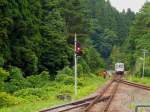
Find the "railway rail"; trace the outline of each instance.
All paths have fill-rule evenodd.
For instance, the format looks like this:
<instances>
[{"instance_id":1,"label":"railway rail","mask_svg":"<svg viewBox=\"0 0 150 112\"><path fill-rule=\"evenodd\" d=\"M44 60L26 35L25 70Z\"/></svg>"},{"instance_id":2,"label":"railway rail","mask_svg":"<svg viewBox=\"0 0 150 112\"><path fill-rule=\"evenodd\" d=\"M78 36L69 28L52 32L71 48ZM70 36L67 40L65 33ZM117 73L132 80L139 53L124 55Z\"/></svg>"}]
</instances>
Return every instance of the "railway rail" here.
<instances>
[{"instance_id":1,"label":"railway rail","mask_svg":"<svg viewBox=\"0 0 150 112\"><path fill-rule=\"evenodd\" d=\"M105 87L101 89L100 93L90 104L86 107L85 112L89 111L92 107L93 105L97 103L100 98L102 98L102 97L104 94L112 84L113 84L114 80L111 80Z\"/></svg>"},{"instance_id":2,"label":"railway rail","mask_svg":"<svg viewBox=\"0 0 150 112\"><path fill-rule=\"evenodd\" d=\"M94 106L95 105L99 103L100 105L102 101L104 104L100 110L100 112L108 112L109 110L109 108L114 99L115 95L116 94L120 83L131 86L142 89L150 91L150 87L149 86L145 86L140 84L133 83L125 80L123 80L122 75L115 75L101 90L100 92L99 90L99 94L92 97L81 100L67 104L60 106L49 109L43 110L39 112L62 112L69 111L75 109L81 108L82 106L82 112L91 112L91 110Z\"/></svg>"},{"instance_id":3,"label":"railway rail","mask_svg":"<svg viewBox=\"0 0 150 112\"><path fill-rule=\"evenodd\" d=\"M109 100L107 100L105 106L104 104L104 108L100 111L103 112L107 112L112 101L115 95L115 94L117 91L120 81L122 78L122 76L120 75L115 75L113 79L112 79L110 83L108 83L108 84L102 91L100 95L95 98L95 100L92 100L94 101L90 103L84 111L86 112L90 112L90 110L93 106L94 105L96 104L99 98L104 97L104 94L107 93L111 86L113 86L112 90L111 91ZM113 84L113 83L115 83L114 87Z\"/></svg>"},{"instance_id":4,"label":"railway rail","mask_svg":"<svg viewBox=\"0 0 150 112\"><path fill-rule=\"evenodd\" d=\"M96 98L98 96L95 96L88 98L74 102L67 104L55 107L52 108L39 111L40 112L62 112L70 110L81 107L86 106L92 102L92 100ZM105 96L107 97L104 97L98 100L98 102L104 101L109 99L110 96Z\"/></svg>"},{"instance_id":5,"label":"railway rail","mask_svg":"<svg viewBox=\"0 0 150 112\"><path fill-rule=\"evenodd\" d=\"M125 80L121 80L121 83L131 86L135 87L146 90L150 91L150 86L146 86L144 85L131 82Z\"/></svg>"},{"instance_id":6,"label":"railway rail","mask_svg":"<svg viewBox=\"0 0 150 112\"><path fill-rule=\"evenodd\" d=\"M118 83L116 83L114 88L113 89L111 94L112 94L110 98L104 107L105 108L101 111L103 112L107 112L109 108L109 107L111 104L118 89L118 88L120 81L119 79L117 82Z\"/></svg>"},{"instance_id":7,"label":"railway rail","mask_svg":"<svg viewBox=\"0 0 150 112\"><path fill-rule=\"evenodd\" d=\"M87 109L92 107L94 103L97 103L103 101L108 100L110 96L107 96L102 98L102 96L109 87L109 86L113 85L112 84L115 80L115 78L114 78L110 81L109 81L107 85L102 88L98 95L97 95L93 97L88 98L78 101L63 105L52 108L39 111L40 112L62 112L70 110L81 107L85 106L83 107L87 107Z\"/></svg>"}]
</instances>

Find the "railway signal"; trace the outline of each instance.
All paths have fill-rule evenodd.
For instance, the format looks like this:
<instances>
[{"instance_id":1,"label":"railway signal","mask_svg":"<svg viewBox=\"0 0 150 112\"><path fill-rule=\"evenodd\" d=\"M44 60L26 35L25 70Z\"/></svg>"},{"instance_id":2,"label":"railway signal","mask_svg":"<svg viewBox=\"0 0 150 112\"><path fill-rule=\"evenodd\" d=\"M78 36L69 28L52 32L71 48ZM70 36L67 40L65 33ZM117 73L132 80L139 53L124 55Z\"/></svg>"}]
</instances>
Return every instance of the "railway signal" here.
<instances>
[{"instance_id":1,"label":"railway signal","mask_svg":"<svg viewBox=\"0 0 150 112\"><path fill-rule=\"evenodd\" d=\"M68 35L73 36L74 36L74 92L76 96L77 94L77 57L82 55L83 53L83 51L82 51L80 43L77 41L77 34L75 33L76 34L71 33ZM82 33L78 34L78 36L85 36L88 34L80 34Z\"/></svg>"},{"instance_id":2,"label":"railway signal","mask_svg":"<svg viewBox=\"0 0 150 112\"><path fill-rule=\"evenodd\" d=\"M74 59L75 67L74 65L75 68L74 69L75 73L74 71L75 75L75 80L74 84L75 86L74 87L75 95L77 95L77 57L82 55L82 51L81 46L79 42L77 42L77 35L75 32L74 43L75 48L74 51Z\"/></svg>"},{"instance_id":3,"label":"railway signal","mask_svg":"<svg viewBox=\"0 0 150 112\"><path fill-rule=\"evenodd\" d=\"M76 42L76 49L75 53L79 56L83 55L82 54L82 51L81 46L79 42Z\"/></svg>"},{"instance_id":4,"label":"railway signal","mask_svg":"<svg viewBox=\"0 0 150 112\"><path fill-rule=\"evenodd\" d=\"M83 54L82 49L80 44L77 40L77 35L75 32L74 39L74 65L75 63L74 68L74 91L76 96L77 94L77 60L78 58L77 57L82 55ZM81 33L80 35L82 35Z\"/></svg>"}]
</instances>

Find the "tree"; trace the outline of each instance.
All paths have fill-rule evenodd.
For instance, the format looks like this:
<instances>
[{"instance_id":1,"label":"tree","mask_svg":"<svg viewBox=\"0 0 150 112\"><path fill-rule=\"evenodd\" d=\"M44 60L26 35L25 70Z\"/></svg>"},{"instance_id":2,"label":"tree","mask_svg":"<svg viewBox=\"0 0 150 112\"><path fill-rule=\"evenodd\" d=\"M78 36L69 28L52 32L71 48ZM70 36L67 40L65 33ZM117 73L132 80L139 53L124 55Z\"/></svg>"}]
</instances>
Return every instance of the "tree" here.
<instances>
[{"instance_id":1,"label":"tree","mask_svg":"<svg viewBox=\"0 0 150 112\"><path fill-rule=\"evenodd\" d=\"M9 72L8 72L2 68L0 68L0 91L3 91L4 87L4 82L7 78L9 76Z\"/></svg>"},{"instance_id":2,"label":"tree","mask_svg":"<svg viewBox=\"0 0 150 112\"><path fill-rule=\"evenodd\" d=\"M126 52L127 56L130 55L131 59L130 61L129 59L129 63L133 63L129 65L132 65L132 69L134 65L135 66L136 63L134 62L138 62L139 58L139 57L143 56L142 51L140 50L145 49L150 50L149 41L150 43L149 35L150 37L150 27L149 29L150 23L150 14L149 16L150 10L150 3L146 3L137 15L133 25L132 26L130 31L129 36L126 40L124 44L125 48L124 46L124 51ZM129 16L130 15L130 11L128 11ZM134 17L130 16L128 17L132 18ZM147 59L149 57L148 55Z\"/></svg>"}]
</instances>

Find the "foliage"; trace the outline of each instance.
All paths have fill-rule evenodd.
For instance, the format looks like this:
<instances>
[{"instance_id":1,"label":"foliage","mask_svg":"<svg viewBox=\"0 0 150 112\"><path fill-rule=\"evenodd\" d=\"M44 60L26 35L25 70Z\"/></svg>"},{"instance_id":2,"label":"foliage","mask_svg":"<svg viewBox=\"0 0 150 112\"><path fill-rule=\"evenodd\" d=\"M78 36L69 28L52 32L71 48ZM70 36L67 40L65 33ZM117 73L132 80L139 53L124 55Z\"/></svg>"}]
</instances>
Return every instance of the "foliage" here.
<instances>
[{"instance_id":1,"label":"foliage","mask_svg":"<svg viewBox=\"0 0 150 112\"><path fill-rule=\"evenodd\" d=\"M45 93L46 92L39 88L26 88L28 89L23 89L16 92L13 94L17 97L20 97L29 101L34 101L43 100L48 98L48 95Z\"/></svg>"},{"instance_id":2,"label":"foliage","mask_svg":"<svg viewBox=\"0 0 150 112\"><path fill-rule=\"evenodd\" d=\"M118 46L119 47L124 41L127 38L130 26L131 26L133 21L135 17L135 15L129 8L127 12L124 11L120 13L113 7L111 5L109 1L105 2L104 0L97 1L93 0L89 0L90 4L88 4L93 6L88 8L90 9L90 13L93 13L92 19L93 23L92 28L91 37L93 41L94 46L101 55L106 59L108 59L110 55L112 49L114 45Z\"/></svg>"},{"instance_id":3,"label":"foliage","mask_svg":"<svg viewBox=\"0 0 150 112\"><path fill-rule=\"evenodd\" d=\"M41 74L27 77L25 80L31 85L29 86L34 88L35 87L41 87L45 85L49 80L49 76L48 72L44 72L46 71L42 72Z\"/></svg>"},{"instance_id":4,"label":"foliage","mask_svg":"<svg viewBox=\"0 0 150 112\"><path fill-rule=\"evenodd\" d=\"M56 81L61 82L62 82L67 85L73 85L74 84L74 80L73 75L71 76L67 74L59 74L58 76L57 74Z\"/></svg>"},{"instance_id":5,"label":"foliage","mask_svg":"<svg viewBox=\"0 0 150 112\"><path fill-rule=\"evenodd\" d=\"M58 70L58 74L56 75L65 74L72 76L73 74L73 70L67 66L66 67L59 71Z\"/></svg>"},{"instance_id":6,"label":"foliage","mask_svg":"<svg viewBox=\"0 0 150 112\"><path fill-rule=\"evenodd\" d=\"M7 78L9 76L9 72L6 71L2 68L0 68L0 91L3 91L4 87L4 82Z\"/></svg>"},{"instance_id":7,"label":"foliage","mask_svg":"<svg viewBox=\"0 0 150 112\"><path fill-rule=\"evenodd\" d=\"M0 92L0 100L4 101L0 105L1 106L8 106L21 103L20 98L26 101L25 103L33 104L37 101L51 102L55 101L58 103L57 95L68 93L73 98L77 98L73 95L74 73L73 75L74 61L73 57L74 53L74 33L77 32L77 39L81 44L83 53L82 56L78 57L78 75L79 97L89 95L90 91L94 91L99 84L103 84L105 80L90 74L92 73L96 73L101 69L103 69L107 66L103 59L108 59L112 50L111 58L114 63L124 53L121 53L119 47L123 42L127 36L131 25L135 15L130 9L126 12L119 13L114 7L112 7L109 1L101 0L0 0L0 52L1 50L0 59ZM148 49L148 45L145 40L148 39L149 33L144 35L140 35L144 40L132 39L128 40L133 43L131 47L133 50L144 46ZM142 30L148 30L149 26L149 17L144 18L141 13L137 18L135 26L133 26L130 37L132 37L132 33L137 33L136 28L141 21L143 22L146 27L142 26ZM123 57L125 64L129 58L132 64L132 53L127 55L127 57ZM147 12L149 9L147 5L143 10ZM114 55L116 51L119 55ZM134 45L137 42L139 46ZM38 111L36 106L34 110ZM115 49L114 45L118 46ZM22 110L22 108L18 110Z\"/></svg>"},{"instance_id":8,"label":"foliage","mask_svg":"<svg viewBox=\"0 0 150 112\"><path fill-rule=\"evenodd\" d=\"M51 82L47 85L44 86L40 88L30 88L19 90L14 93L15 97L17 97L17 99L20 99L20 96L23 102L22 103L15 106L9 107L6 108L6 107L1 108L0 111L5 112L11 112L12 110L16 112L26 112L26 111L30 112L42 110L44 108L48 108L55 105L59 105L64 103L68 103L65 101L67 100L63 101L57 99L57 95L62 95L66 93L67 93L71 96L72 100L79 99L80 99L87 96L96 90L98 86L99 87L102 86L105 82L105 80L103 78L95 76L96 75L90 75L86 77L81 77L78 79L79 83L78 88L78 94L77 98L74 94L74 89L73 85L65 85L67 84L63 83L63 80L59 81L55 81ZM82 85L80 84L82 81ZM12 99L11 101L13 101Z\"/></svg>"},{"instance_id":9,"label":"foliage","mask_svg":"<svg viewBox=\"0 0 150 112\"><path fill-rule=\"evenodd\" d=\"M101 68L104 68L105 66L104 60L101 58L99 58L100 56L96 51L94 48L89 48L91 49L88 49L86 53L88 54L85 56L85 61L86 59L87 64L89 67L91 71L96 72Z\"/></svg>"},{"instance_id":10,"label":"foliage","mask_svg":"<svg viewBox=\"0 0 150 112\"><path fill-rule=\"evenodd\" d=\"M8 68L11 66L15 66L21 69L25 77L32 75L38 74L45 70L48 71L53 78L55 77L57 72L67 66L71 65L73 60L73 50L72 43L67 41L72 37L72 33L85 34L81 36L77 36L85 48L91 52L91 48L95 53L94 47L96 48L98 52L102 54L101 56L96 55L96 59L95 62L90 62L97 65L100 62L101 58L97 58L102 56L106 59L110 54L111 50L114 44L122 43L127 35L129 27L134 17L133 11L129 10L125 13L126 12L119 13L116 9L112 7L110 3L103 0L96 1L94 0L71 0L67 1L63 0L50 0L52 1L44 0L31 0L22 0L20 1L4 0L0 2L1 13L0 26L0 52L1 50L0 66L4 66ZM82 64L87 65L90 63L83 59L82 60ZM87 67L85 71L89 68L91 69L89 71L95 71L92 64L92 67ZM84 44L89 41L92 43L91 40L92 38L94 46L92 44ZM81 66L85 69L83 65Z\"/></svg>"},{"instance_id":11,"label":"foliage","mask_svg":"<svg viewBox=\"0 0 150 112\"><path fill-rule=\"evenodd\" d=\"M27 78L23 78L19 79L21 78L18 79L18 77L16 78L14 78L9 81L10 82L5 82L4 87L4 89L5 91L13 93L14 92L21 89L29 88L42 87L50 81L49 79L49 75L48 72L44 71L41 73L41 74L33 76L28 76ZM14 76L16 77L16 75ZM19 76L20 78L20 75Z\"/></svg>"},{"instance_id":12,"label":"foliage","mask_svg":"<svg viewBox=\"0 0 150 112\"><path fill-rule=\"evenodd\" d=\"M5 107L3 106L9 107L7 106L17 105L23 102L22 100L9 94L5 92L0 92L0 107Z\"/></svg>"},{"instance_id":13,"label":"foliage","mask_svg":"<svg viewBox=\"0 0 150 112\"><path fill-rule=\"evenodd\" d=\"M2 57L0 57L0 66L1 68L4 64L4 58Z\"/></svg>"},{"instance_id":14,"label":"foliage","mask_svg":"<svg viewBox=\"0 0 150 112\"><path fill-rule=\"evenodd\" d=\"M12 67L9 72L10 73L10 77L9 77L12 81L14 79L19 80L23 79L23 74L21 70L22 69L20 69L16 67Z\"/></svg>"},{"instance_id":15,"label":"foliage","mask_svg":"<svg viewBox=\"0 0 150 112\"><path fill-rule=\"evenodd\" d=\"M131 30L129 36L126 40L126 41L124 45L125 46L124 48L124 52L128 55L130 55L132 60L129 60L128 66L129 65L131 65L133 69L135 67L133 66L138 66L139 64L140 63L142 63L142 61L140 62L139 61L143 55L143 51L141 50L145 49L150 50L150 44L149 46L150 37L149 39L150 34L150 30L149 26L150 22L149 19L150 21L150 14L149 16L150 10L150 3L146 3L137 15L136 18L135 22L134 23L131 28ZM149 61L146 61L146 67L147 65L146 71L147 76L149 73L148 67L149 65ZM149 54L147 52L146 54L146 60L150 59L149 58ZM139 70L142 69L142 66L139 66L138 69L139 69L138 71L140 74L140 71ZM139 65L143 65L141 64ZM137 72L136 70L135 72ZM133 64L130 64L131 63Z\"/></svg>"}]
</instances>

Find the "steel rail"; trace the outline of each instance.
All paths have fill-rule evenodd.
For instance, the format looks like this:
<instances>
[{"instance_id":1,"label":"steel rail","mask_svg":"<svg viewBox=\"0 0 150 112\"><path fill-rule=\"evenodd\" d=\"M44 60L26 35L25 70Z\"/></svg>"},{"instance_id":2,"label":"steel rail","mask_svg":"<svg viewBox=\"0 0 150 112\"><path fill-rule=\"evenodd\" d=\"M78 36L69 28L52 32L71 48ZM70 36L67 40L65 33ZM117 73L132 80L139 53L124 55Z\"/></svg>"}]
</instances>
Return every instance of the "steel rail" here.
<instances>
[{"instance_id":1,"label":"steel rail","mask_svg":"<svg viewBox=\"0 0 150 112\"><path fill-rule=\"evenodd\" d=\"M108 112L108 110L114 98L119 86L122 76L118 76L115 81L116 84L115 85L112 90L110 99L106 102L106 104L102 110L100 111L103 112Z\"/></svg>"},{"instance_id":2,"label":"steel rail","mask_svg":"<svg viewBox=\"0 0 150 112\"><path fill-rule=\"evenodd\" d=\"M90 100L84 102L82 101L82 102L79 102L72 105L72 104L69 105L69 104L68 105L62 105L63 106L55 107L56 108L46 109L46 110L43 110L39 112L56 112L56 109L59 109L59 110L57 110L57 112L65 112L65 111L72 110L72 109L79 108L79 107L87 106L88 104L90 104L93 99L90 99ZM104 97L98 100L98 102L105 101L105 100L108 100L110 98L110 96L106 96L106 97ZM64 108L64 109L61 109L61 108ZM65 109L64 107L66 107ZM68 106L68 107L67 107Z\"/></svg>"},{"instance_id":3,"label":"steel rail","mask_svg":"<svg viewBox=\"0 0 150 112\"><path fill-rule=\"evenodd\" d=\"M72 107L66 108L67 109L63 109L61 110L56 112L63 112L74 109L85 106L89 105L91 102L84 102L86 103L79 104ZM108 96L104 97L98 100L97 102L100 102L108 100L110 97L111 96Z\"/></svg>"},{"instance_id":4,"label":"steel rail","mask_svg":"<svg viewBox=\"0 0 150 112\"><path fill-rule=\"evenodd\" d=\"M150 86L146 86L144 85L131 82L124 80L122 80L121 83L131 86L139 88L150 91Z\"/></svg>"},{"instance_id":5,"label":"steel rail","mask_svg":"<svg viewBox=\"0 0 150 112\"><path fill-rule=\"evenodd\" d=\"M102 97L104 94L112 84L114 81L114 79L113 79L103 88L101 89L103 90L101 90L99 95L90 103L84 111L87 112L93 107L93 105L97 103L100 98L102 98Z\"/></svg>"},{"instance_id":6,"label":"steel rail","mask_svg":"<svg viewBox=\"0 0 150 112\"><path fill-rule=\"evenodd\" d=\"M73 102L62 105L56 106L58 107L53 107L49 109L41 110L38 112L44 112L56 109L61 108L67 106L80 104L78 103L84 103L84 102L92 100L96 97L97 97L97 95L92 97L91 97L80 100Z\"/></svg>"}]
</instances>

